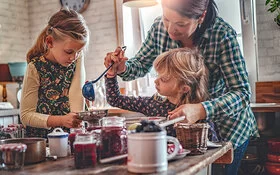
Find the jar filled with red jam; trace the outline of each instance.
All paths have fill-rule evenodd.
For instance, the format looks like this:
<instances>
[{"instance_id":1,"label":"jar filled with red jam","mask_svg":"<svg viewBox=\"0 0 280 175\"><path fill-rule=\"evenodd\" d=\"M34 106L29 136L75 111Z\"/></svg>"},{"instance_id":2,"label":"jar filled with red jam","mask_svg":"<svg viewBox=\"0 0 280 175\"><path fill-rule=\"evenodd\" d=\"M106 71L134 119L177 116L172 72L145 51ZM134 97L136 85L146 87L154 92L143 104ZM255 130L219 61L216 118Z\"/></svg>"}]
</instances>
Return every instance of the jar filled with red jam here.
<instances>
[{"instance_id":1,"label":"jar filled with red jam","mask_svg":"<svg viewBox=\"0 0 280 175\"><path fill-rule=\"evenodd\" d=\"M76 134L79 133L84 133L85 132L83 128L71 128L70 131L70 133L68 137L69 142L71 150L72 155L74 152L73 144L75 140Z\"/></svg>"},{"instance_id":2,"label":"jar filled with red jam","mask_svg":"<svg viewBox=\"0 0 280 175\"><path fill-rule=\"evenodd\" d=\"M76 136L74 144L74 155L75 167L79 169L82 168L93 167L95 166L97 162L96 147L96 141L93 134L91 133L77 133Z\"/></svg>"},{"instance_id":3,"label":"jar filled with red jam","mask_svg":"<svg viewBox=\"0 0 280 175\"><path fill-rule=\"evenodd\" d=\"M93 125L89 124L87 128L87 132L89 132L93 134L95 139L96 139L96 144L97 160L101 159L100 158L101 142L101 126Z\"/></svg>"},{"instance_id":4,"label":"jar filled with red jam","mask_svg":"<svg viewBox=\"0 0 280 175\"><path fill-rule=\"evenodd\" d=\"M127 131L125 127L125 125L124 118L120 117L104 117L101 122L102 126L101 131L101 140L100 157L101 159L115 156L125 154L127 153Z\"/></svg>"}]
</instances>

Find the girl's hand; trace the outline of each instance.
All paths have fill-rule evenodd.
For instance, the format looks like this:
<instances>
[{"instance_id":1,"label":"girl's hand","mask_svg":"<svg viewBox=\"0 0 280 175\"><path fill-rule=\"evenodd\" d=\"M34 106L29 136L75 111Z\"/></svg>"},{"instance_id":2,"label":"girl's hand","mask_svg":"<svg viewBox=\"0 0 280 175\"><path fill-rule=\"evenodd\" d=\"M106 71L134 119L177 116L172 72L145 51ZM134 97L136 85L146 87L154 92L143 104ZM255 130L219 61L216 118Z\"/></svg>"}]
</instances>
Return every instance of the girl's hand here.
<instances>
[{"instance_id":1,"label":"girl's hand","mask_svg":"<svg viewBox=\"0 0 280 175\"><path fill-rule=\"evenodd\" d=\"M62 124L64 127L71 128L76 128L81 126L81 123L82 121L78 119L78 114L73 112L69 113L68 114L61 117L62 119Z\"/></svg>"},{"instance_id":2,"label":"girl's hand","mask_svg":"<svg viewBox=\"0 0 280 175\"><path fill-rule=\"evenodd\" d=\"M180 106L167 114L171 115L169 117L170 119L174 119L181 116L185 116L186 118L186 123L190 123L191 124L195 123L199 120L205 119L206 117L206 112L202 104L198 103L199 104L185 104Z\"/></svg>"},{"instance_id":3,"label":"girl's hand","mask_svg":"<svg viewBox=\"0 0 280 175\"><path fill-rule=\"evenodd\" d=\"M114 61L114 65L113 66L108 72L109 75L114 75L122 73L126 70L125 62L129 59L128 58L124 56L124 51L121 47L117 47L115 51L107 53L106 57L104 59L104 64L106 68L109 67Z\"/></svg>"}]
</instances>

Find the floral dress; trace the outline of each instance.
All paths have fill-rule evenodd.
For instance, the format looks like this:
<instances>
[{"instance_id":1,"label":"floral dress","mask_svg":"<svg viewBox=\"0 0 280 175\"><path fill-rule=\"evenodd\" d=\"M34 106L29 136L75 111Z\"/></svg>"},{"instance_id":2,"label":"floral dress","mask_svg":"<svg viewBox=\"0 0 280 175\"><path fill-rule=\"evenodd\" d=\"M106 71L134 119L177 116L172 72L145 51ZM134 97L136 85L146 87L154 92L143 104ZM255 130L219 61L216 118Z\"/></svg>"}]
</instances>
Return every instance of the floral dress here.
<instances>
[{"instance_id":1,"label":"floral dress","mask_svg":"<svg viewBox=\"0 0 280 175\"><path fill-rule=\"evenodd\" d=\"M55 115L65 115L70 112L69 95L69 90L74 73L76 66L76 62L67 67L64 67L57 63L53 63L42 56L40 57L35 57L30 61L34 64L39 76L40 85L38 91L38 100L37 105L36 112L44 114ZM26 135L29 137L40 137L47 138L47 134L51 132L53 129L36 128L28 126L26 128ZM63 127L63 130L69 132L69 129Z\"/></svg>"}]
</instances>

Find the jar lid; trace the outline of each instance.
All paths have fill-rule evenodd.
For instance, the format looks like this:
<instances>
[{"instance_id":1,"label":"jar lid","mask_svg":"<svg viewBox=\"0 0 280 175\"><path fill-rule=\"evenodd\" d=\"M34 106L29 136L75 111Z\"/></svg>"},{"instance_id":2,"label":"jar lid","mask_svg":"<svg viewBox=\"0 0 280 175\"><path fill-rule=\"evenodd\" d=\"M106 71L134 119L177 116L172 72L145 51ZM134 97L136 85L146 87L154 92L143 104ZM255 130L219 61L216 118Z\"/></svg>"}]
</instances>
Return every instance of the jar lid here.
<instances>
[{"instance_id":1,"label":"jar lid","mask_svg":"<svg viewBox=\"0 0 280 175\"><path fill-rule=\"evenodd\" d=\"M1 131L8 133L13 132L19 130L15 127L6 127L1 129L3 130Z\"/></svg>"},{"instance_id":2,"label":"jar lid","mask_svg":"<svg viewBox=\"0 0 280 175\"><path fill-rule=\"evenodd\" d=\"M60 128L56 128L52 131L54 132L52 132L47 135L49 139L50 138L63 138L68 137L69 134L66 132L65 132Z\"/></svg>"},{"instance_id":3,"label":"jar lid","mask_svg":"<svg viewBox=\"0 0 280 175\"><path fill-rule=\"evenodd\" d=\"M94 138L94 137L93 133L89 132L85 132L87 133L77 133L76 135L74 144L77 143L75 144L80 143L95 143L96 141Z\"/></svg>"},{"instance_id":4,"label":"jar lid","mask_svg":"<svg viewBox=\"0 0 280 175\"><path fill-rule=\"evenodd\" d=\"M8 127L15 127L19 129L22 129L23 127L23 125L21 124L9 124Z\"/></svg>"},{"instance_id":5,"label":"jar lid","mask_svg":"<svg viewBox=\"0 0 280 175\"><path fill-rule=\"evenodd\" d=\"M22 143L11 143L7 144L4 144L0 145L0 151L14 151L21 152L25 152L27 148L27 145Z\"/></svg>"}]
</instances>

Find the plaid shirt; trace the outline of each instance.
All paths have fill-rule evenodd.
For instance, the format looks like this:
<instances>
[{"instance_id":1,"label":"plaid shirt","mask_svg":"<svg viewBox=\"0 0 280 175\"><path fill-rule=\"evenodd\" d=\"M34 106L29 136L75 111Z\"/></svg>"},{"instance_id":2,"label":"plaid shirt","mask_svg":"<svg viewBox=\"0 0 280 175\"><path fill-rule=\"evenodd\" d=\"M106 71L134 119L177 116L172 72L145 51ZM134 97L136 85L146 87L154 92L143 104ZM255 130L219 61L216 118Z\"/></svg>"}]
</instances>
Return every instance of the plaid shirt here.
<instances>
[{"instance_id":1,"label":"plaid shirt","mask_svg":"<svg viewBox=\"0 0 280 175\"><path fill-rule=\"evenodd\" d=\"M206 30L198 47L198 48L205 59L205 63L209 70L209 92L211 100L202 102L207 114L206 119L213 121L218 129L220 135L224 141L231 141L234 148L238 147L251 137L249 136L259 137L256 121L253 113L250 107L250 101L251 92L244 58L241 54L240 47L236 38L236 33L234 29L222 19L217 17L216 21L212 27ZM149 72L153 65L153 62L158 55L170 49L182 47L180 42L172 40L164 27L161 17L157 18L149 31L145 41L135 57L130 59L126 62L127 70L120 75L124 81L137 79L136 78L145 76Z\"/></svg>"}]
</instances>

